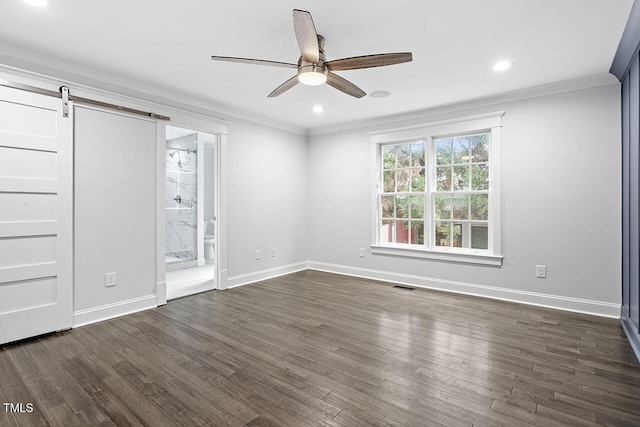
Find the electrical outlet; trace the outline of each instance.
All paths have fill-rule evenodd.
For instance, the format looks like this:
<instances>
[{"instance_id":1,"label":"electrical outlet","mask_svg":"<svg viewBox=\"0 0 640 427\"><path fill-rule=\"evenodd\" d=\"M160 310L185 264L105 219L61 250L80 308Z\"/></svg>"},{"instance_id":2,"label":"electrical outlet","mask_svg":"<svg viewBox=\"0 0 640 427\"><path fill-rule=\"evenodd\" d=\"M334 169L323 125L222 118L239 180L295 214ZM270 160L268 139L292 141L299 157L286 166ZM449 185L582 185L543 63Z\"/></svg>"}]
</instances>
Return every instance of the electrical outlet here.
<instances>
[{"instance_id":1,"label":"electrical outlet","mask_svg":"<svg viewBox=\"0 0 640 427\"><path fill-rule=\"evenodd\" d=\"M272 248L271 251L271 255L272 257L276 257L276 248Z\"/></svg>"},{"instance_id":2,"label":"electrical outlet","mask_svg":"<svg viewBox=\"0 0 640 427\"><path fill-rule=\"evenodd\" d=\"M365 256L365 250L364 248L360 248L359 251L359 256L364 258Z\"/></svg>"},{"instance_id":3,"label":"electrical outlet","mask_svg":"<svg viewBox=\"0 0 640 427\"><path fill-rule=\"evenodd\" d=\"M256 260L260 260L261 258L261 250L256 250L255 253L255 258Z\"/></svg>"},{"instance_id":4,"label":"electrical outlet","mask_svg":"<svg viewBox=\"0 0 640 427\"><path fill-rule=\"evenodd\" d=\"M106 273L105 276L105 287L112 287L116 285L117 281L116 274L115 272L110 272L112 273Z\"/></svg>"},{"instance_id":5,"label":"electrical outlet","mask_svg":"<svg viewBox=\"0 0 640 427\"><path fill-rule=\"evenodd\" d=\"M544 265L536 265L536 277L539 278L546 278L546 266Z\"/></svg>"}]
</instances>

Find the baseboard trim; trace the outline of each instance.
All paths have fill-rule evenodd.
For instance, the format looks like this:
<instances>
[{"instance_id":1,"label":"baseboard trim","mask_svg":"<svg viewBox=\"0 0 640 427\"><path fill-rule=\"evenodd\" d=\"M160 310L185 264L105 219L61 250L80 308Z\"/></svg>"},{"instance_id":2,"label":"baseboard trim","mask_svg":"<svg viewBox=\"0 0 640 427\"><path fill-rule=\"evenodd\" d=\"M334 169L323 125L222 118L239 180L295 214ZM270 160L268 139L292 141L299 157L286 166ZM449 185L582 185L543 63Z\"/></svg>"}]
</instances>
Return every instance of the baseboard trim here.
<instances>
[{"instance_id":1,"label":"baseboard trim","mask_svg":"<svg viewBox=\"0 0 640 427\"><path fill-rule=\"evenodd\" d=\"M156 307L157 306L156 295L150 295L128 300L87 309L74 312L73 317L73 328L78 327L102 321L121 316Z\"/></svg>"},{"instance_id":2,"label":"baseboard trim","mask_svg":"<svg viewBox=\"0 0 640 427\"><path fill-rule=\"evenodd\" d=\"M620 322L622 327L635 354L640 362L640 335L636 332L634 327L625 310L624 309L621 317Z\"/></svg>"},{"instance_id":3,"label":"baseboard trim","mask_svg":"<svg viewBox=\"0 0 640 427\"><path fill-rule=\"evenodd\" d=\"M612 303L539 293L501 288L470 283L453 281L405 274L326 263L309 261L308 265L309 269L388 282L403 284L418 287L482 297L543 307L611 318L620 318L620 305Z\"/></svg>"},{"instance_id":4,"label":"baseboard trim","mask_svg":"<svg viewBox=\"0 0 640 427\"><path fill-rule=\"evenodd\" d=\"M225 284L227 288L232 288L270 279L281 276L301 271L308 269L308 264L305 260L305 262L296 263L272 268L250 273L228 277Z\"/></svg>"}]
</instances>

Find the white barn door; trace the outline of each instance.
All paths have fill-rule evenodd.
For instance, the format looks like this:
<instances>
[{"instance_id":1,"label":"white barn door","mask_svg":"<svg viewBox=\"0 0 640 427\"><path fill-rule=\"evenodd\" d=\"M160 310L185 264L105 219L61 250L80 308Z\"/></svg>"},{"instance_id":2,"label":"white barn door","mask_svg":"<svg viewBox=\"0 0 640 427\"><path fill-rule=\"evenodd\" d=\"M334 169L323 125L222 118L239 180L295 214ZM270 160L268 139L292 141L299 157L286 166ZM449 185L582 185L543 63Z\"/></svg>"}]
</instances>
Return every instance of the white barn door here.
<instances>
[{"instance_id":1,"label":"white barn door","mask_svg":"<svg viewBox=\"0 0 640 427\"><path fill-rule=\"evenodd\" d=\"M73 161L72 119L73 108L69 108L69 117L63 117L62 99L0 86L0 344L72 327L73 296L72 271Z\"/></svg>"}]
</instances>

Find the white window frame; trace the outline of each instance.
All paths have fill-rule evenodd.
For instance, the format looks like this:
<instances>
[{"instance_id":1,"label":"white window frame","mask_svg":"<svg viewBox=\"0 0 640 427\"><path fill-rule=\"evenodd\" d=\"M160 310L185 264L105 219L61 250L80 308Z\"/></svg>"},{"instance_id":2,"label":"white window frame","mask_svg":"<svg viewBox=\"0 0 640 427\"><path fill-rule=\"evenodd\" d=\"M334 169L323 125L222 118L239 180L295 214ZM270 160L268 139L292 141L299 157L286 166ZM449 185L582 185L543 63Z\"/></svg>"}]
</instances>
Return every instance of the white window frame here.
<instances>
[{"instance_id":1,"label":"white window frame","mask_svg":"<svg viewBox=\"0 0 640 427\"><path fill-rule=\"evenodd\" d=\"M437 121L422 125L384 130L370 133L371 141L371 216L373 220L371 226L371 249L373 254L432 259L445 261L500 266L502 265L501 236L500 161L500 133L504 111L489 113L448 120ZM456 248L438 247L434 246L433 225L433 178L435 174L435 165L432 160L434 155L434 138L475 133L490 132L489 173L489 212L488 221L489 233L488 250L464 248ZM425 140L427 149L425 166L428 179L426 184L429 189L425 194L429 209L425 209L425 247L405 244L382 243L380 237L381 209L379 203L379 189L381 185L381 147L384 145L422 139Z\"/></svg>"}]
</instances>

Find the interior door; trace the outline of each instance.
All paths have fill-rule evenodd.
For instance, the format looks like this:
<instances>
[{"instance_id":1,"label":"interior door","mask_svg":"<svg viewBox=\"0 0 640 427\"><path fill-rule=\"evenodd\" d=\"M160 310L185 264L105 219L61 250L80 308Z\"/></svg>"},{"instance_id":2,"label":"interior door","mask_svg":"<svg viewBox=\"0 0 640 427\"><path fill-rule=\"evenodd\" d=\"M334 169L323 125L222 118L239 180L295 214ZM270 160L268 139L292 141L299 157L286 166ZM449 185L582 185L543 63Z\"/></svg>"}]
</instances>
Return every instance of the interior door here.
<instances>
[{"instance_id":1,"label":"interior door","mask_svg":"<svg viewBox=\"0 0 640 427\"><path fill-rule=\"evenodd\" d=\"M73 294L72 273L73 158L72 125L73 108L69 108L68 117L63 117L62 99L0 86L0 344L72 327Z\"/></svg>"}]
</instances>

